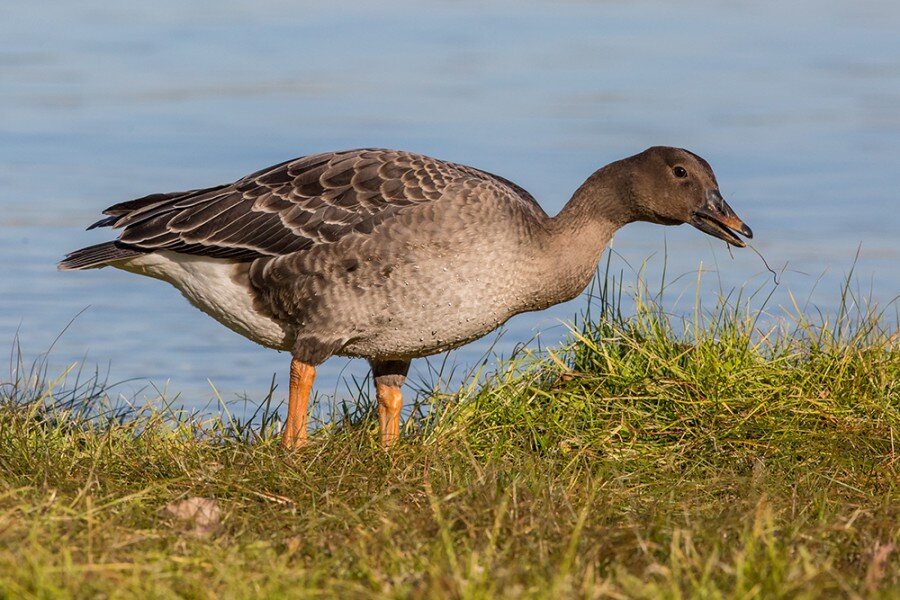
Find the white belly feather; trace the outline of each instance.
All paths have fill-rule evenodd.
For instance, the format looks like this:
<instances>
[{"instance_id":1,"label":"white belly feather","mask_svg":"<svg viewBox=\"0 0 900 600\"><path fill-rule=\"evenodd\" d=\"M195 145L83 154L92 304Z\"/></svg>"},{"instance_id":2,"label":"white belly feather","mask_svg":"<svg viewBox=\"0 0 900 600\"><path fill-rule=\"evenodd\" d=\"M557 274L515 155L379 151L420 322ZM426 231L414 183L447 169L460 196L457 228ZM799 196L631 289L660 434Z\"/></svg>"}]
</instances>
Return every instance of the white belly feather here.
<instances>
[{"instance_id":1,"label":"white belly feather","mask_svg":"<svg viewBox=\"0 0 900 600\"><path fill-rule=\"evenodd\" d=\"M178 288L192 304L224 325L247 338L267 347L284 350L290 349L291 343L288 332L282 325L254 307L251 289L237 278L238 268L237 263L228 260L182 254L168 251L158 251L116 263L114 266L130 272L163 280Z\"/></svg>"}]
</instances>

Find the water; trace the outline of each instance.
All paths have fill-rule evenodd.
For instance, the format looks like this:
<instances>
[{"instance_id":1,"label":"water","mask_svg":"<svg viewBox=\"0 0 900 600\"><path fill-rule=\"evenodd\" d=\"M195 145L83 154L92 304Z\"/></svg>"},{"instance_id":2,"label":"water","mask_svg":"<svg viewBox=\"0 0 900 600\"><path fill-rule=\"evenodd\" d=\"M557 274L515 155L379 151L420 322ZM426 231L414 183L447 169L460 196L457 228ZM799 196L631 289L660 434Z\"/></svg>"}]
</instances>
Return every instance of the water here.
<instances>
[{"instance_id":1,"label":"water","mask_svg":"<svg viewBox=\"0 0 900 600\"><path fill-rule=\"evenodd\" d=\"M54 265L66 251L107 239L108 231L83 231L110 204L147 194L218 184L288 158L318 151L375 145L413 150L469 164L506 176L530 190L553 214L590 172L604 164L656 144L686 146L711 160L726 198L756 233L755 245L774 267L787 269L772 302L787 305L789 292L833 311L839 285L859 251L856 274L878 302L887 303L900 291L900 170L900 5L895 2L604 2L414 3L317 5L275 0L135 3L46 1L6 3L0 8L0 334L0 347L11 347L17 332L28 358L44 350L74 318L51 355L51 374L76 362L107 367L123 396L151 399L161 387L194 409L217 411L210 380L226 402L241 394L261 399L275 374L280 400L286 387L288 357L253 345L197 312L167 285L110 269L58 274ZM622 230L614 242L616 269L638 268L647 259L651 282L661 269L665 249L669 275L690 274L673 285L665 301L673 313L691 309L698 266L709 269L701 288L703 298L736 286L765 287L770 276L752 251L733 251L688 227L670 228L639 224ZM507 355L516 344L535 337L549 345L566 335L560 322L573 317L586 303L580 299L541 313L511 319L493 351ZM352 378L366 374L363 362L333 359L320 371L319 392L352 399ZM452 353L448 359L462 368L474 367L496 339L491 336ZM414 376L430 378L421 360Z\"/></svg>"}]
</instances>

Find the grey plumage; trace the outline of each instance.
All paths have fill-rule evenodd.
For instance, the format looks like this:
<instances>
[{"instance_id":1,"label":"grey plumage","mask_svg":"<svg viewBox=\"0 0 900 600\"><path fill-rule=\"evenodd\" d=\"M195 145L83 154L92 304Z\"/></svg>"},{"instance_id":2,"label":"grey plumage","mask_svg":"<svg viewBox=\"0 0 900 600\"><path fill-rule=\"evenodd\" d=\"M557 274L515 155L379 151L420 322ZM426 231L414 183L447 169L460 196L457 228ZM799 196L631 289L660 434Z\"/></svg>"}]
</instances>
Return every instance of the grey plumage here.
<instances>
[{"instance_id":1,"label":"grey plumage","mask_svg":"<svg viewBox=\"0 0 900 600\"><path fill-rule=\"evenodd\" d=\"M310 155L259 171L233 183L179 193L155 194L109 207L94 226L121 229L118 240L72 252L59 264L61 269L96 268L107 264L172 282L196 305L239 333L265 345L292 351L297 360L316 365L334 354L365 357L377 364L405 364L412 358L449 349L486 334L517 313L540 309L576 296L589 282L604 247L618 227L637 219L672 225L689 222L734 244L729 228L741 222L728 211L720 222L696 220L701 208L721 200L712 170L704 160L684 150L659 147L601 168L588 179L558 216L550 218L529 193L508 180L477 169L408 152L368 149ZM673 175L674 165L688 167L690 178Z\"/></svg>"},{"instance_id":2,"label":"grey plumage","mask_svg":"<svg viewBox=\"0 0 900 600\"><path fill-rule=\"evenodd\" d=\"M123 228L119 241L121 246L150 251L164 249L188 254L248 261L267 256L281 256L323 244L329 244L354 233L369 233L380 223L391 218L408 206L435 201L447 191L456 188L467 193L495 194L509 201L530 204L534 210L540 210L532 196L511 182L479 170L411 153L377 149L364 149L307 156L256 172L229 185L178 193L155 194L115 205L103 211L108 216L90 227Z\"/></svg>"}]
</instances>

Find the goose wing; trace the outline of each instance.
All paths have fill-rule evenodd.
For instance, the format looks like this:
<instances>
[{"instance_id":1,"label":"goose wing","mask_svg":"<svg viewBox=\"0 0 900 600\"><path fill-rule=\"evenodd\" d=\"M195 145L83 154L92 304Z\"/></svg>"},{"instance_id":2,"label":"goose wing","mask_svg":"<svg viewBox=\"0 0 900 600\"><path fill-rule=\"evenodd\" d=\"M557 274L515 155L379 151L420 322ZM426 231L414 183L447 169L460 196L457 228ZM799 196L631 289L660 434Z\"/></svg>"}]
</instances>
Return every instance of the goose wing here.
<instances>
[{"instance_id":1,"label":"goose wing","mask_svg":"<svg viewBox=\"0 0 900 600\"><path fill-rule=\"evenodd\" d=\"M112 206L103 213L109 216L91 227L109 226L123 230L116 244L144 252L164 249L184 253L248 261L267 256L279 256L335 242L348 235L371 233L376 226L404 209L436 200L446 193L476 194L480 197L521 204L528 212L543 212L529 193L503 178L472 168L411 153L378 149L365 149L312 155L285 162L247 176L231 184L185 192L156 194Z\"/></svg>"}]
</instances>

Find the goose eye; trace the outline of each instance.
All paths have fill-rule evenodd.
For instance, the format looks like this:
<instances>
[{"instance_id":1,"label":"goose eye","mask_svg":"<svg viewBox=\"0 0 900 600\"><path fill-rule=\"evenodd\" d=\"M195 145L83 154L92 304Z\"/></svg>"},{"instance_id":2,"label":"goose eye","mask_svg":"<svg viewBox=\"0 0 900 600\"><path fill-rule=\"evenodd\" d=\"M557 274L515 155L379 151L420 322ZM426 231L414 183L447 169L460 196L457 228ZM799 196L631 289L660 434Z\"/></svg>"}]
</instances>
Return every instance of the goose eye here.
<instances>
[{"instance_id":1,"label":"goose eye","mask_svg":"<svg viewBox=\"0 0 900 600\"><path fill-rule=\"evenodd\" d=\"M683 178L687 177L687 173L686 169L680 166L677 166L673 168L673 174L678 178Z\"/></svg>"}]
</instances>

